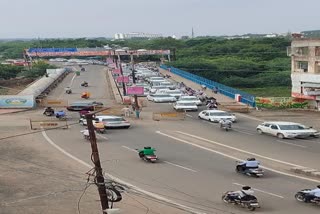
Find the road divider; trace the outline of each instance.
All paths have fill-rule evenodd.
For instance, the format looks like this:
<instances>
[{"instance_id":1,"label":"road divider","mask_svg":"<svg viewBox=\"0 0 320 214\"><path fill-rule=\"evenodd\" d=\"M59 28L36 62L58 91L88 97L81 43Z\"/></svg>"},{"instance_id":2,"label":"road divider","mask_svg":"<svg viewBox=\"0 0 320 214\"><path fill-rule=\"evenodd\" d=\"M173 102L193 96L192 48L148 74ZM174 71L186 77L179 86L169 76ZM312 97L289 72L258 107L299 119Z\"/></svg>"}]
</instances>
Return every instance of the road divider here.
<instances>
[{"instance_id":1,"label":"road divider","mask_svg":"<svg viewBox=\"0 0 320 214\"><path fill-rule=\"evenodd\" d=\"M291 171L295 173L300 174L307 176L318 178L320 178L320 170L308 168L306 167L294 167L290 169L292 170Z\"/></svg>"},{"instance_id":2,"label":"road divider","mask_svg":"<svg viewBox=\"0 0 320 214\"><path fill-rule=\"evenodd\" d=\"M165 120L184 120L186 116L186 113L182 112L153 112L152 119L156 121Z\"/></svg>"},{"instance_id":3,"label":"road divider","mask_svg":"<svg viewBox=\"0 0 320 214\"><path fill-rule=\"evenodd\" d=\"M108 69L106 71L107 78L109 81L111 85L112 92L117 103L122 103L123 99L116 82L115 81L115 80L112 75L112 71Z\"/></svg>"},{"instance_id":4,"label":"road divider","mask_svg":"<svg viewBox=\"0 0 320 214\"><path fill-rule=\"evenodd\" d=\"M68 105L68 101L64 99L49 99L45 98L41 101L40 106L43 107L64 107Z\"/></svg>"},{"instance_id":5,"label":"road divider","mask_svg":"<svg viewBox=\"0 0 320 214\"><path fill-rule=\"evenodd\" d=\"M36 120L30 119L30 126L31 130L49 129L57 128L68 129L68 124L66 120L59 120L55 119L49 120Z\"/></svg>"}]
</instances>

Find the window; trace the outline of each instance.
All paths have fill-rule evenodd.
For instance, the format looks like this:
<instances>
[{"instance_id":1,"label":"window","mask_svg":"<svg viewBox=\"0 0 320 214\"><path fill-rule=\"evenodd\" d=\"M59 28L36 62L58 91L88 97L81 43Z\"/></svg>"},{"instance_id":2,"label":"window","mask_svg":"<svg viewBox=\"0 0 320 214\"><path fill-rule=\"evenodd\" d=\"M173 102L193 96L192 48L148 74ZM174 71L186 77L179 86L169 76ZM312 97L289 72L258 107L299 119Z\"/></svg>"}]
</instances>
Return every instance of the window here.
<instances>
[{"instance_id":1,"label":"window","mask_svg":"<svg viewBox=\"0 0 320 214\"><path fill-rule=\"evenodd\" d=\"M277 130L279 128L275 125L271 125L271 129Z\"/></svg>"}]
</instances>

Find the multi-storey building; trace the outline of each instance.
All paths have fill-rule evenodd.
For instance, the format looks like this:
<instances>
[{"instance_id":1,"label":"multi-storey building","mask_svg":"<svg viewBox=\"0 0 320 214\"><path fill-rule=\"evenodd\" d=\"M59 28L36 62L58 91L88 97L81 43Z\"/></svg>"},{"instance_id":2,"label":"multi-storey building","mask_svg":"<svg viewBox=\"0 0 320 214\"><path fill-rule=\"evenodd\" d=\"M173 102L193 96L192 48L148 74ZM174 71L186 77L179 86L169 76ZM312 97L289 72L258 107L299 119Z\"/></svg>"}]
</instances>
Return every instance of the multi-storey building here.
<instances>
[{"instance_id":1,"label":"multi-storey building","mask_svg":"<svg viewBox=\"0 0 320 214\"><path fill-rule=\"evenodd\" d=\"M303 38L301 34L293 34L293 39L291 45L288 49L288 55L291 56L291 68L292 90L292 97L301 98L301 99L309 101L309 106L316 108L320 110L320 39Z\"/></svg>"},{"instance_id":2,"label":"multi-storey building","mask_svg":"<svg viewBox=\"0 0 320 214\"><path fill-rule=\"evenodd\" d=\"M143 32L131 32L133 33L122 34L124 33L119 33L115 34L115 39L126 39L141 38L152 39L157 38L161 38L162 36L161 34L141 33Z\"/></svg>"}]
</instances>

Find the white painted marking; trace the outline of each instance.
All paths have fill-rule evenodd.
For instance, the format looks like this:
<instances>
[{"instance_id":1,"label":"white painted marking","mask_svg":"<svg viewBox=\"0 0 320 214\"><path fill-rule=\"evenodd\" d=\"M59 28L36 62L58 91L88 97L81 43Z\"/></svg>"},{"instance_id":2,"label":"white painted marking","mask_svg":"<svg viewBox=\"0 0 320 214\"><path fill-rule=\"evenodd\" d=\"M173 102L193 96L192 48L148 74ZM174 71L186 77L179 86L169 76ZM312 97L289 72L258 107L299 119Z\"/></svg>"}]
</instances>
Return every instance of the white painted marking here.
<instances>
[{"instance_id":1,"label":"white painted marking","mask_svg":"<svg viewBox=\"0 0 320 214\"><path fill-rule=\"evenodd\" d=\"M285 198L283 196L272 193L262 190L255 188L251 188L254 190L258 192L260 192L273 196L280 198L284 199L282 198ZM241 187L246 186L238 183L233 183L233 184L239 186L243 186Z\"/></svg>"},{"instance_id":2,"label":"white painted marking","mask_svg":"<svg viewBox=\"0 0 320 214\"><path fill-rule=\"evenodd\" d=\"M133 149L126 146L121 146L126 149L134 152L137 153L137 151Z\"/></svg>"},{"instance_id":3,"label":"white painted marking","mask_svg":"<svg viewBox=\"0 0 320 214\"><path fill-rule=\"evenodd\" d=\"M159 200L163 201L167 203L173 204L181 209L189 212L193 214L206 214L206 213L198 211L192 208L178 203L169 199L163 197L154 193L144 190L136 186L126 182L118 178L113 176L110 174L105 173L105 175L109 177L115 181L119 183L121 183L144 194ZM67 156L81 164L89 168L90 169L94 167L76 157L72 155L54 143L47 135L45 131L42 131L42 134L47 141L49 143L54 147Z\"/></svg>"},{"instance_id":4,"label":"white painted marking","mask_svg":"<svg viewBox=\"0 0 320 214\"><path fill-rule=\"evenodd\" d=\"M172 163L167 161L163 161L163 162L173 166L175 166L189 171L196 172L198 172L194 170L180 165Z\"/></svg>"},{"instance_id":5,"label":"white painted marking","mask_svg":"<svg viewBox=\"0 0 320 214\"><path fill-rule=\"evenodd\" d=\"M73 78L72 78L70 83L70 87L72 87L74 80L76 76L76 74L74 74Z\"/></svg>"},{"instance_id":6,"label":"white painted marking","mask_svg":"<svg viewBox=\"0 0 320 214\"><path fill-rule=\"evenodd\" d=\"M295 144L280 140L276 140L277 142L289 145L303 148L306 148L306 146Z\"/></svg>"},{"instance_id":7,"label":"white painted marking","mask_svg":"<svg viewBox=\"0 0 320 214\"><path fill-rule=\"evenodd\" d=\"M207 151L222 155L222 156L227 157L234 160L241 161L243 161L240 159L235 157L212 149L192 143L188 141L166 134L159 131L156 131L156 133L176 140L202 149ZM287 173L283 172L270 168L262 166L260 167L262 168L279 174L284 175L291 177L297 178L303 180L319 183L320 181L320 180L313 179L300 176ZM300 167L302 167L301 165Z\"/></svg>"},{"instance_id":8,"label":"white painted marking","mask_svg":"<svg viewBox=\"0 0 320 214\"><path fill-rule=\"evenodd\" d=\"M186 114L187 117L193 118L193 116L189 114Z\"/></svg>"},{"instance_id":9,"label":"white painted marking","mask_svg":"<svg viewBox=\"0 0 320 214\"><path fill-rule=\"evenodd\" d=\"M265 156L257 154L257 153L250 152L240 149L234 147L219 143L215 141L210 140L197 136L183 132L179 131L175 131L178 133L192 137L200 140L204 141L221 146L227 148L231 149L247 154L262 158L276 162L284 164L295 167L304 167L299 165L298 165L291 163L279 160Z\"/></svg>"},{"instance_id":10,"label":"white painted marking","mask_svg":"<svg viewBox=\"0 0 320 214\"><path fill-rule=\"evenodd\" d=\"M98 136L107 140L108 140L110 139L100 134L96 133L97 136L98 134Z\"/></svg>"},{"instance_id":11,"label":"white painted marking","mask_svg":"<svg viewBox=\"0 0 320 214\"><path fill-rule=\"evenodd\" d=\"M233 129L234 131L248 135L249 135L253 136L254 134L242 131L241 131L237 129Z\"/></svg>"},{"instance_id":12,"label":"white painted marking","mask_svg":"<svg viewBox=\"0 0 320 214\"><path fill-rule=\"evenodd\" d=\"M235 114L241 117L247 118L253 120L261 122L264 122L264 120L259 119L255 117L246 115L245 114L237 113Z\"/></svg>"}]
</instances>

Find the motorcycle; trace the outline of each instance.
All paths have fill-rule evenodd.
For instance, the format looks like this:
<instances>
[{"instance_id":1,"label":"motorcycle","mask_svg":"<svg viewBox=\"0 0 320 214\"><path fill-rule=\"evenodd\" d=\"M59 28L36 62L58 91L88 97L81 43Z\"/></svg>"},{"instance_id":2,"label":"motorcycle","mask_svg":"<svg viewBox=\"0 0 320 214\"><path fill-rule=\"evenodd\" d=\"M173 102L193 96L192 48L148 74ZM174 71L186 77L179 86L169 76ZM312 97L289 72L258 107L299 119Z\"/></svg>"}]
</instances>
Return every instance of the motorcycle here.
<instances>
[{"instance_id":1,"label":"motorcycle","mask_svg":"<svg viewBox=\"0 0 320 214\"><path fill-rule=\"evenodd\" d=\"M158 159L159 158L155 155L144 155L142 151L140 152L139 153L139 157L143 160L147 162L155 163ZM137 150L138 152L138 149Z\"/></svg>"},{"instance_id":2,"label":"motorcycle","mask_svg":"<svg viewBox=\"0 0 320 214\"><path fill-rule=\"evenodd\" d=\"M67 89L64 91L68 94L71 94L72 92L72 90L71 89Z\"/></svg>"},{"instance_id":3,"label":"motorcycle","mask_svg":"<svg viewBox=\"0 0 320 214\"><path fill-rule=\"evenodd\" d=\"M102 134L104 134L106 130L104 129L106 128L95 128L96 132Z\"/></svg>"},{"instance_id":4,"label":"motorcycle","mask_svg":"<svg viewBox=\"0 0 320 214\"><path fill-rule=\"evenodd\" d=\"M55 114L54 110L49 111L51 110L45 110L43 113L43 115L50 116L54 116Z\"/></svg>"},{"instance_id":5,"label":"motorcycle","mask_svg":"<svg viewBox=\"0 0 320 214\"><path fill-rule=\"evenodd\" d=\"M306 204L305 199L305 198L308 193L307 191L310 191L310 189L304 189L300 191L295 194L295 199L300 202L305 202ZM310 200L310 203L318 205L320 205L320 198L318 197L315 198Z\"/></svg>"},{"instance_id":6,"label":"motorcycle","mask_svg":"<svg viewBox=\"0 0 320 214\"><path fill-rule=\"evenodd\" d=\"M242 200L238 198L234 197L231 197L233 192L232 191L228 191L222 195L222 198L223 202L230 204L240 205L241 207L246 208L251 211L253 211L257 208L260 208L260 206L256 197L252 195L248 195L246 196L247 198L246 200Z\"/></svg>"},{"instance_id":7,"label":"motorcycle","mask_svg":"<svg viewBox=\"0 0 320 214\"><path fill-rule=\"evenodd\" d=\"M82 97L80 98L88 99L89 97L90 96L84 94L80 96Z\"/></svg>"},{"instance_id":8,"label":"motorcycle","mask_svg":"<svg viewBox=\"0 0 320 214\"><path fill-rule=\"evenodd\" d=\"M239 164L242 162L237 162L236 171L238 173L239 173L250 176L255 177L260 177L264 176L264 171L260 168L259 167L255 168L248 168L244 170L243 170L241 165Z\"/></svg>"},{"instance_id":9,"label":"motorcycle","mask_svg":"<svg viewBox=\"0 0 320 214\"><path fill-rule=\"evenodd\" d=\"M82 85L80 86L84 87L88 87L88 83L86 82L80 84Z\"/></svg>"},{"instance_id":10,"label":"motorcycle","mask_svg":"<svg viewBox=\"0 0 320 214\"><path fill-rule=\"evenodd\" d=\"M228 131L232 129L232 125L230 124L224 124L220 123L220 129L222 129L226 131Z\"/></svg>"}]
</instances>

